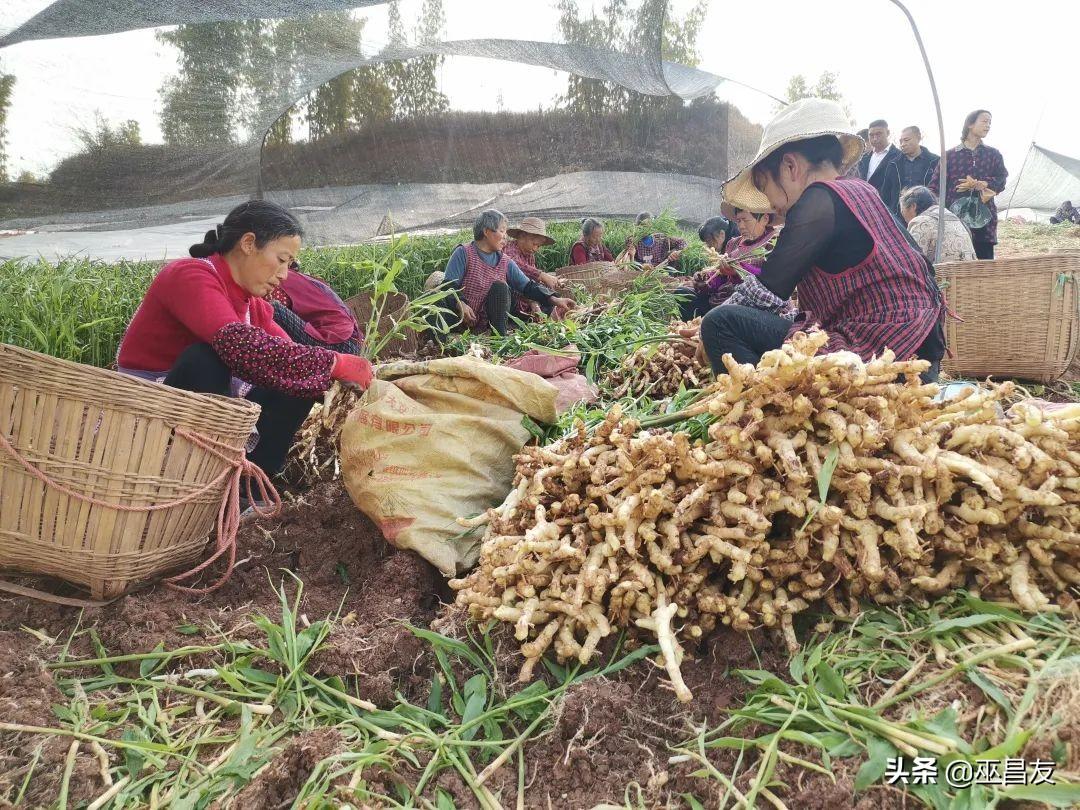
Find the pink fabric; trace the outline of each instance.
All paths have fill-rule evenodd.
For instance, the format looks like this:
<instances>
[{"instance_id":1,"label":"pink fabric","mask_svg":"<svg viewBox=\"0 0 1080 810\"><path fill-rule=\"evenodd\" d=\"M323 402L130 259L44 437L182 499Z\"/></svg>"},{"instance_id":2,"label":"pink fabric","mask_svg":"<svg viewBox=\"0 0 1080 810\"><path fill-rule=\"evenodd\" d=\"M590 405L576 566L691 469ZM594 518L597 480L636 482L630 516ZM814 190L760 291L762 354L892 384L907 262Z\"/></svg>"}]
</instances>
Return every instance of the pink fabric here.
<instances>
[{"instance_id":1,"label":"pink fabric","mask_svg":"<svg viewBox=\"0 0 1080 810\"><path fill-rule=\"evenodd\" d=\"M555 355L532 350L505 365L511 368L536 374L545 379L557 388L556 409L558 413L562 413L578 402L595 402L598 398L598 390L577 370L580 358L575 345L565 347L566 355Z\"/></svg>"},{"instance_id":2,"label":"pink fabric","mask_svg":"<svg viewBox=\"0 0 1080 810\"><path fill-rule=\"evenodd\" d=\"M359 328L354 317L347 307L329 286L301 272L290 270L281 286L292 302L290 307L306 324L305 331L313 338L327 344L337 344L359 336Z\"/></svg>"}]
</instances>

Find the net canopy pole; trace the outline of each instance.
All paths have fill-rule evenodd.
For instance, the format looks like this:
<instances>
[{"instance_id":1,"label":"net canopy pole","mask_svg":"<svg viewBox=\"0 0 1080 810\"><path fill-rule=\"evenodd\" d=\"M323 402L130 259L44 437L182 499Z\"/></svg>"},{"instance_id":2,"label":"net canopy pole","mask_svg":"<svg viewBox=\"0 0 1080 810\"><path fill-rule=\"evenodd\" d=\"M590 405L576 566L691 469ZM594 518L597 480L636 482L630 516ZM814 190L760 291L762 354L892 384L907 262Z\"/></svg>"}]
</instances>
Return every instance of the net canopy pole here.
<instances>
[{"instance_id":1,"label":"net canopy pole","mask_svg":"<svg viewBox=\"0 0 1080 810\"><path fill-rule=\"evenodd\" d=\"M909 22L920 51L927 74L933 98L939 131L940 149L939 180L939 209L937 238L933 260L936 265L940 257L944 237L945 217L945 202L947 187L947 154L941 104L935 79L921 35L912 14L900 0L889 0L903 12Z\"/></svg>"}]
</instances>

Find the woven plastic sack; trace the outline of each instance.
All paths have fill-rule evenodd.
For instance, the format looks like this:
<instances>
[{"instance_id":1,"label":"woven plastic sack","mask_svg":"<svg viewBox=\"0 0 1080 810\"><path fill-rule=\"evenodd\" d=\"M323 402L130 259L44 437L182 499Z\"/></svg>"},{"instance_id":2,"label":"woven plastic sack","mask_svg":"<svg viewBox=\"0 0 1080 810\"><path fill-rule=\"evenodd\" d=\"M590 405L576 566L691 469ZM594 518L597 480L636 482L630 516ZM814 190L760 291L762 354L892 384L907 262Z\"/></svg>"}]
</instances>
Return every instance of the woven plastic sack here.
<instances>
[{"instance_id":1,"label":"woven plastic sack","mask_svg":"<svg viewBox=\"0 0 1080 810\"><path fill-rule=\"evenodd\" d=\"M974 193L957 199L949 209L971 230L977 230L987 225L992 217L989 207L980 199L978 195Z\"/></svg>"},{"instance_id":2,"label":"woven plastic sack","mask_svg":"<svg viewBox=\"0 0 1080 810\"><path fill-rule=\"evenodd\" d=\"M512 488L515 467L513 457L530 438L524 415L541 424L554 422L557 389L534 374L498 366L469 356L418 362L402 362L380 367L379 375L346 420L340 442L342 476L353 503L379 526L385 538L396 547L414 550L448 576L456 576L476 563L480 536L464 537L456 518L475 515L502 502Z\"/></svg>"}]
</instances>

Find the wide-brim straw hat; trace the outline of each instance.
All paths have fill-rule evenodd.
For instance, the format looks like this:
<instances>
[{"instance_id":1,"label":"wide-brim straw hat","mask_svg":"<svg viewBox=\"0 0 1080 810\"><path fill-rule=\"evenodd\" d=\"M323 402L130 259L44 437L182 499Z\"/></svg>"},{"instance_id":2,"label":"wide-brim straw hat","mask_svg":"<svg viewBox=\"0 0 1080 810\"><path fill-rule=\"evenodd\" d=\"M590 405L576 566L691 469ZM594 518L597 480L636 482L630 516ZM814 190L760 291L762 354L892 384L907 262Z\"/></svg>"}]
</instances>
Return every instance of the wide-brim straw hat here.
<instances>
[{"instance_id":1,"label":"wide-brim straw hat","mask_svg":"<svg viewBox=\"0 0 1080 810\"><path fill-rule=\"evenodd\" d=\"M839 139L843 148L843 162L838 168L841 176L862 157L866 143L854 133L841 106L833 101L816 98L806 98L788 105L765 126L758 152L750 163L723 184L723 198L731 206L756 213L765 213L773 211L768 198L753 185L752 169L780 147L798 141L826 135L834 135Z\"/></svg>"},{"instance_id":2,"label":"wide-brim straw hat","mask_svg":"<svg viewBox=\"0 0 1080 810\"><path fill-rule=\"evenodd\" d=\"M546 233L546 223L541 219L537 217L526 217L517 225L508 229L507 234L514 239L524 234L529 234L543 237L545 246L552 244L556 241Z\"/></svg>"}]
</instances>

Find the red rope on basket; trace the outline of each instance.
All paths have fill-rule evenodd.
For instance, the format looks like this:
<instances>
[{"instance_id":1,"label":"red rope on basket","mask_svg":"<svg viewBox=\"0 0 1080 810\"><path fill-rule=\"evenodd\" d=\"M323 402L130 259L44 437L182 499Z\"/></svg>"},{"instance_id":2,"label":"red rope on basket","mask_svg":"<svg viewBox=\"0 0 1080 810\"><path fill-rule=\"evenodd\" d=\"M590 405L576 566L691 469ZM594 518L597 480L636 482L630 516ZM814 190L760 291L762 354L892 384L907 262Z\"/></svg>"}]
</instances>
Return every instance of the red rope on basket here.
<instances>
[{"instance_id":1,"label":"red rope on basket","mask_svg":"<svg viewBox=\"0 0 1080 810\"><path fill-rule=\"evenodd\" d=\"M0 446L20 464L28 473L49 487L82 502L122 512L151 512L174 508L194 500L229 479L218 514L216 550L212 556L191 570L163 580L167 587L194 595L204 595L218 590L231 576L236 556L236 537L240 523L239 496L241 479L246 477L247 497L257 515L267 517L276 515L281 507L281 499L269 478L263 470L248 460L244 448L236 448L184 428L176 427L173 432L223 461L229 466L204 486L172 501L144 506L114 504L74 490L54 480L22 455L0 431ZM226 552L229 553L227 569L217 582L204 588L197 588L176 584L203 571ZM253 479L259 491L259 501L269 501L270 508L263 507L253 498L252 485Z\"/></svg>"},{"instance_id":2,"label":"red rope on basket","mask_svg":"<svg viewBox=\"0 0 1080 810\"><path fill-rule=\"evenodd\" d=\"M281 498L266 473L259 467L248 460L243 448L235 448L181 428L176 428L176 432L232 466L231 479L219 510L217 528L217 548L213 555L192 569L164 580L166 587L193 595L204 595L214 592L224 585L231 575L236 561L236 537L240 523L239 495L241 479L245 478L247 498L256 514L265 517L275 516L281 508ZM213 585L202 588L196 588L178 583L203 571L228 551L227 569ZM260 498L254 499L252 489L253 479L257 485ZM231 459L221 449L237 454ZM259 504L268 500L271 504L268 509Z\"/></svg>"}]
</instances>

